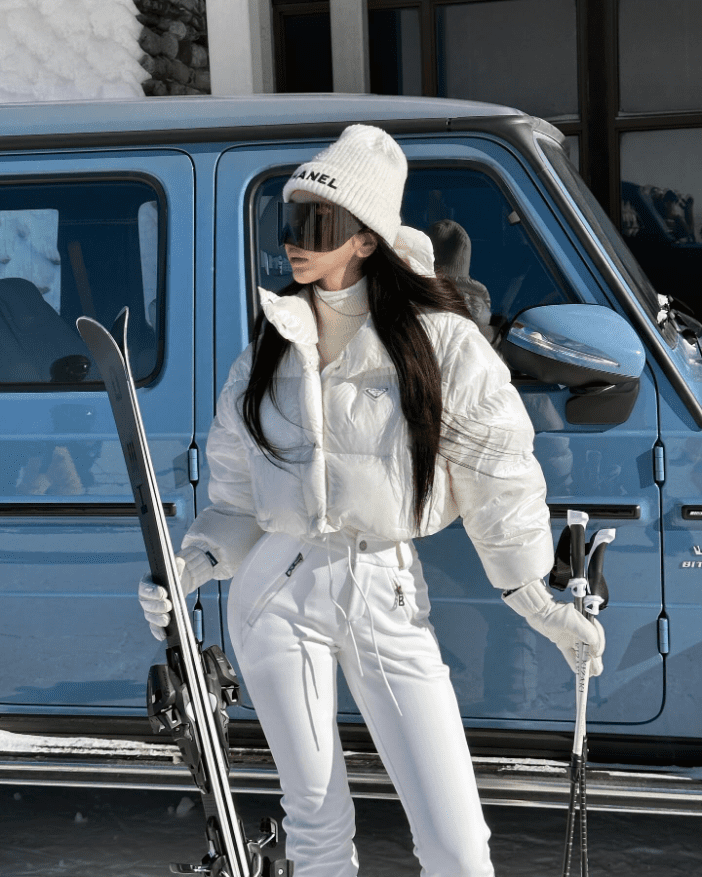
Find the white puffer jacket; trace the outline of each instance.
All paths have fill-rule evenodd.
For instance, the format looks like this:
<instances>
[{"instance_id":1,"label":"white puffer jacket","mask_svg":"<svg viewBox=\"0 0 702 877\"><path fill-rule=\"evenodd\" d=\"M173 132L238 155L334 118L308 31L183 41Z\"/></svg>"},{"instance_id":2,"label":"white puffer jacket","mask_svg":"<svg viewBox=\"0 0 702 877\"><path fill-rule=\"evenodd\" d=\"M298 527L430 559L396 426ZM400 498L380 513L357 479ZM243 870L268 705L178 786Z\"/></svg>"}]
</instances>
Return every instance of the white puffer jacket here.
<instances>
[{"instance_id":1,"label":"white puffer jacket","mask_svg":"<svg viewBox=\"0 0 702 877\"><path fill-rule=\"evenodd\" d=\"M396 371L369 318L340 355L320 376L315 319L305 290L295 297L281 297L260 289L265 315L292 343L279 368L276 395L278 409L267 398L261 407L264 432L273 445L286 450L287 463L273 466L250 436L241 417L241 398L249 380L251 346L235 362L221 394L206 448L211 472L209 494L212 504L199 515L182 543L209 551L219 560L215 577L230 578L263 531L278 531L308 539L346 528L399 542L439 531L460 515L492 584L499 589L512 589L548 574L554 558L543 474L532 452L533 429L508 371L472 322L449 313L427 313L421 318L436 351L442 378L444 425L433 490L418 531L413 524L413 487L407 424L401 411Z\"/></svg>"}]
</instances>

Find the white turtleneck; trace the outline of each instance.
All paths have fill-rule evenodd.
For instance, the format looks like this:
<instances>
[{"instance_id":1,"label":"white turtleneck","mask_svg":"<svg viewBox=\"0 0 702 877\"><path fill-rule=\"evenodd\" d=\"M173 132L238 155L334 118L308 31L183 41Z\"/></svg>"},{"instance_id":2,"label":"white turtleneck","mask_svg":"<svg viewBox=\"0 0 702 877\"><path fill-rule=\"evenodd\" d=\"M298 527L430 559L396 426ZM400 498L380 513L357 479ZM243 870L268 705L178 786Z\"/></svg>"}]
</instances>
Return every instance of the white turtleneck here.
<instances>
[{"instance_id":1,"label":"white turtleneck","mask_svg":"<svg viewBox=\"0 0 702 877\"><path fill-rule=\"evenodd\" d=\"M314 303L317 314L319 341L317 345L320 359L320 371L328 364L336 359L366 319L368 312L367 282L365 276L348 289L329 291L313 286Z\"/></svg>"}]
</instances>

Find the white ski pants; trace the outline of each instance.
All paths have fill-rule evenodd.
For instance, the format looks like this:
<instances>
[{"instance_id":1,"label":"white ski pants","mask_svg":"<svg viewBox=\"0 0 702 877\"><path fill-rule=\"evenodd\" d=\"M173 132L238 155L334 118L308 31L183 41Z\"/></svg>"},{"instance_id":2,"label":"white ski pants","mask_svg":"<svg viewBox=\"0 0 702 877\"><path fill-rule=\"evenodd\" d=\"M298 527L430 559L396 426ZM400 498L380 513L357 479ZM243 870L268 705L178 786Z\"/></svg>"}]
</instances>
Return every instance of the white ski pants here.
<instances>
[{"instance_id":1,"label":"white ski pants","mask_svg":"<svg viewBox=\"0 0 702 877\"><path fill-rule=\"evenodd\" d=\"M336 670L338 662L407 814L423 877L494 877L488 846L489 830L485 824L456 698L431 625L426 587L417 555L410 543L390 543L362 535L354 537L335 534L325 543L313 545L282 534L266 534L249 553L231 584L228 612L230 634L246 685L277 766L283 791L288 858L295 863L295 877L355 877L358 870L354 813L337 726Z\"/></svg>"}]
</instances>

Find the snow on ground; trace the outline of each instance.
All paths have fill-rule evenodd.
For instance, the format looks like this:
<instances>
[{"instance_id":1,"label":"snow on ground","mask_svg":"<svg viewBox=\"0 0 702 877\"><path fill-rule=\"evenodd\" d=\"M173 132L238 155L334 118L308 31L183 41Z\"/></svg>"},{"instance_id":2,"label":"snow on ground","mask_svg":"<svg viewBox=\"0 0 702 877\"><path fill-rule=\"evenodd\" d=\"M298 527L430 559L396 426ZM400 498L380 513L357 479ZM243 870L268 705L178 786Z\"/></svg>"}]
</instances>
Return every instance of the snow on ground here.
<instances>
[{"instance_id":1,"label":"snow on ground","mask_svg":"<svg viewBox=\"0 0 702 877\"><path fill-rule=\"evenodd\" d=\"M200 798L194 787L192 792L0 785L0 877L31 875L53 877L166 877L170 862L198 863L205 851L204 820ZM594 812L589 813L590 871L593 877L629 875L655 877L702 877L702 821L700 817ZM491 844L496 877L560 877L566 814L564 810L487 806L484 813L493 834ZM361 861L361 877L419 877L420 869L412 851L413 844L401 805L396 801L357 800L357 844ZM74 737L52 737L14 734L0 729L0 751L6 753L68 753L78 751L116 756L163 755L163 747L137 742ZM281 825L283 814L277 795L237 795L237 804L250 837L255 837L261 816L273 816ZM699 775L699 769L684 772ZM508 768L511 759L502 759Z\"/></svg>"},{"instance_id":2,"label":"snow on ground","mask_svg":"<svg viewBox=\"0 0 702 877\"><path fill-rule=\"evenodd\" d=\"M44 754L67 754L77 750L98 756L105 754L115 757L147 756L153 754L164 754L164 745L142 743L138 741L107 739L88 737L66 737L17 734L0 729L0 753L30 753L34 751Z\"/></svg>"},{"instance_id":3,"label":"snow on ground","mask_svg":"<svg viewBox=\"0 0 702 877\"><path fill-rule=\"evenodd\" d=\"M0 877L22 877L26 875L58 877L167 877L171 861L197 863L204 852L204 817L197 793L168 792L0 786ZM591 877L640 877L699 877L702 873L702 825L698 817L669 817L622 814L593 813L589 816ZM559 810L488 807L485 815L493 833L491 844L497 877L560 877L566 812ZM397 801L357 801L356 805L358 830L356 841L361 862L361 877L419 877L420 869L412 853L412 841L402 809ZM277 796L242 795L237 800L249 836L255 836L261 816L283 819Z\"/></svg>"},{"instance_id":4,"label":"snow on ground","mask_svg":"<svg viewBox=\"0 0 702 877\"><path fill-rule=\"evenodd\" d=\"M0 877L35 875L51 877L166 877L170 861L197 863L204 853L204 818L198 793L184 794L180 791L157 791L0 785ZM594 877L629 875L656 877L702 877L702 821L697 817L591 812L589 816L590 872ZM566 811L490 806L484 811L493 834L491 845L497 877L556 877L560 875ZM361 877L419 877L419 866L413 855L411 836L400 804L396 801L356 800ZM126 756L149 753L153 747L139 742L20 735L0 730L0 751L7 753L88 751ZM281 824L283 815L277 795L239 795L236 800L250 838L255 836L261 816L273 816Z\"/></svg>"},{"instance_id":5,"label":"snow on ground","mask_svg":"<svg viewBox=\"0 0 702 877\"><path fill-rule=\"evenodd\" d=\"M137 42L142 28L136 18L137 10L132 0L0 0L0 102L16 102L143 97L141 83L149 76L138 61L144 55Z\"/></svg>"}]
</instances>

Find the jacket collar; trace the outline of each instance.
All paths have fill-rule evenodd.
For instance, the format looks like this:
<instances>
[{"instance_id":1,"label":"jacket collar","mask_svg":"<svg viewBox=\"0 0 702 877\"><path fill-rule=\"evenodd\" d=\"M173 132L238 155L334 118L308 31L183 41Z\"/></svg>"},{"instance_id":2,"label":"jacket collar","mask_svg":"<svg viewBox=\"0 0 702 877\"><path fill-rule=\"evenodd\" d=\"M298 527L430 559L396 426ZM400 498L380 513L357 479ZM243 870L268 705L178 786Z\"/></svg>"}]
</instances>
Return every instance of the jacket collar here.
<instances>
[{"instance_id":1,"label":"jacket collar","mask_svg":"<svg viewBox=\"0 0 702 877\"><path fill-rule=\"evenodd\" d=\"M316 345L319 339L315 317L307 295L303 293L290 296L279 296L274 293L263 288L258 288L261 303L265 316L285 339L304 347Z\"/></svg>"},{"instance_id":2,"label":"jacket collar","mask_svg":"<svg viewBox=\"0 0 702 877\"><path fill-rule=\"evenodd\" d=\"M307 287L294 296L280 296L259 286L259 294L262 308L267 319L272 323L282 336L298 347L305 360L318 359L316 346L318 341L317 325L310 299L310 292ZM366 371L371 371L380 369L394 371L391 359L378 337L369 315L365 322L359 329L340 356L346 363L346 376L350 377Z\"/></svg>"}]
</instances>

